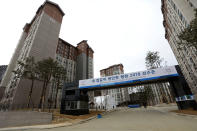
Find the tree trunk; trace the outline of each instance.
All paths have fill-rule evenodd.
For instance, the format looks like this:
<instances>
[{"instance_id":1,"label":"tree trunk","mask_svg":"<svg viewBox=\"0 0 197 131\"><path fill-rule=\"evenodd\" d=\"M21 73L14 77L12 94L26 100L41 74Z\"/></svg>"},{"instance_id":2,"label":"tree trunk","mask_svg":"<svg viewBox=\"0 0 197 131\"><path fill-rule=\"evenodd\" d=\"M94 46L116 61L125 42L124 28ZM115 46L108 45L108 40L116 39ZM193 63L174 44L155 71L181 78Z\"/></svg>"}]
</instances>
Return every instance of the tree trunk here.
<instances>
[{"instance_id":1,"label":"tree trunk","mask_svg":"<svg viewBox=\"0 0 197 131\"><path fill-rule=\"evenodd\" d=\"M57 107L57 97L59 85L59 80L58 80L56 88L56 91L55 102L54 108L56 109Z\"/></svg>"},{"instance_id":2,"label":"tree trunk","mask_svg":"<svg viewBox=\"0 0 197 131\"><path fill-rule=\"evenodd\" d=\"M50 98L49 111L50 112L51 107L53 103L53 93L54 87L55 83L54 85L55 82L53 81L51 94Z\"/></svg>"},{"instance_id":3,"label":"tree trunk","mask_svg":"<svg viewBox=\"0 0 197 131\"><path fill-rule=\"evenodd\" d=\"M45 102L46 92L49 81L46 81L46 82L43 93L42 102L42 111L44 111L44 106Z\"/></svg>"},{"instance_id":4,"label":"tree trunk","mask_svg":"<svg viewBox=\"0 0 197 131\"><path fill-rule=\"evenodd\" d=\"M42 98L44 94L45 81L44 81L41 94L40 98L39 107L37 108L41 109L42 105Z\"/></svg>"},{"instance_id":5,"label":"tree trunk","mask_svg":"<svg viewBox=\"0 0 197 131\"><path fill-rule=\"evenodd\" d=\"M43 89L42 104L41 105L42 111L44 111L44 108L45 96L46 89L47 83Z\"/></svg>"},{"instance_id":6,"label":"tree trunk","mask_svg":"<svg viewBox=\"0 0 197 131\"><path fill-rule=\"evenodd\" d=\"M32 78L31 86L28 98L28 109L30 105L31 96L33 91L34 81Z\"/></svg>"}]
</instances>

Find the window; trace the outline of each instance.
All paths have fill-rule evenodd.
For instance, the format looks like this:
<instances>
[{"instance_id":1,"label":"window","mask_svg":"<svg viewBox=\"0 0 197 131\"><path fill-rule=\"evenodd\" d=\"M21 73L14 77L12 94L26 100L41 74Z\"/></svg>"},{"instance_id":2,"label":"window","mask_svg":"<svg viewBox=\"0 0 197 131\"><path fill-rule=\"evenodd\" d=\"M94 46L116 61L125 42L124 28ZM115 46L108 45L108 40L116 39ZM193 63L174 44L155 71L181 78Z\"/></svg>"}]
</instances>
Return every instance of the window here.
<instances>
[{"instance_id":1,"label":"window","mask_svg":"<svg viewBox=\"0 0 197 131\"><path fill-rule=\"evenodd\" d=\"M65 102L65 109L68 110L77 109L77 101L70 101L68 102L69 101Z\"/></svg>"}]
</instances>

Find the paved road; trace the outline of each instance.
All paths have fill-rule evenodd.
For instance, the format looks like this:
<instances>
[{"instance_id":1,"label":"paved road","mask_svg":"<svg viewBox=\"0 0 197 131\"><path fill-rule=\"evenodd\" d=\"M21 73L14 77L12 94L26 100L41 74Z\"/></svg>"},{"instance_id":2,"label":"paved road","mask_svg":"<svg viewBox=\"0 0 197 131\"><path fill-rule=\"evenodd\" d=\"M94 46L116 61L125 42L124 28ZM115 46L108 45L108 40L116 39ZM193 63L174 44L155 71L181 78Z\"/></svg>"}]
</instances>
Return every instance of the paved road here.
<instances>
[{"instance_id":1,"label":"paved road","mask_svg":"<svg viewBox=\"0 0 197 131\"><path fill-rule=\"evenodd\" d=\"M190 117L186 116L181 116L170 113L163 111L151 108L147 109L142 108L140 109L124 109L116 111L106 115L102 118L100 119L96 119L89 121L85 123L75 125L67 127L63 127L50 129L42 129L42 131L197 131L197 119L195 118ZM29 131L38 131L38 129L34 130L26 130Z\"/></svg>"}]
</instances>

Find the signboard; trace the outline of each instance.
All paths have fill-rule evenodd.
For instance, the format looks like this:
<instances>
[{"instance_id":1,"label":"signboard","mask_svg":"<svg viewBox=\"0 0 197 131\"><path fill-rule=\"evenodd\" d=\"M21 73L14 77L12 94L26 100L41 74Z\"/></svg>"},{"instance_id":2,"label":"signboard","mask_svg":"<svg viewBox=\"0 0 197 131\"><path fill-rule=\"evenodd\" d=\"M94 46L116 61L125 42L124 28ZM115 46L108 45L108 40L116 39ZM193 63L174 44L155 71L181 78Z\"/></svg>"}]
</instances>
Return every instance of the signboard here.
<instances>
[{"instance_id":1,"label":"signboard","mask_svg":"<svg viewBox=\"0 0 197 131\"><path fill-rule=\"evenodd\" d=\"M194 95L185 95L183 96L174 98L176 99L176 102L185 101L194 100Z\"/></svg>"},{"instance_id":2,"label":"signboard","mask_svg":"<svg viewBox=\"0 0 197 131\"><path fill-rule=\"evenodd\" d=\"M157 79L165 78L174 76L178 76L178 74L176 70L175 66L168 66L170 67L165 67L154 69L142 71L130 73L117 75L109 76L105 77L97 78L82 80L79 81L79 88L86 88L101 87L115 85L121 84L132 83L136 82L152 80Z\"/></svg>"}]
</instances>

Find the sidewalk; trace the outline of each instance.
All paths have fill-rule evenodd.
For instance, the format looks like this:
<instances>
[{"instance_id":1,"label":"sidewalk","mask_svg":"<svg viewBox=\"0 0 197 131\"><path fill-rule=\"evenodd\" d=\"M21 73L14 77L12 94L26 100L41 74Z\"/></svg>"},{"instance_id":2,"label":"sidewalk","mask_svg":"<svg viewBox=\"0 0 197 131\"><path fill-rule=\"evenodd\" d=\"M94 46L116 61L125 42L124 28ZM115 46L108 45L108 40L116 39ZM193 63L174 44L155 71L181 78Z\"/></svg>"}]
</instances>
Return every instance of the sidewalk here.
<instances>
[{"instance_id":1,"label":"sidewalk","mask_svg":"<svg viewBox=\"0 0 197 131\"><path fill-rule=\"evenodd\" d=\"M35 129L48 129L60 127L72 126L73 125L84 123L90 120L92 120L98 117L97 116L97 115L90 117L86 119L78 119L68 122L66 122L55 124L39 125L25 126L18 127L14 127L0 128L0 131L9 131L20 130ZM101 115L106 115L112 112L116 111L117 110L112 110L108 111L101 113Z\"/></svg>"}]
</instances>

